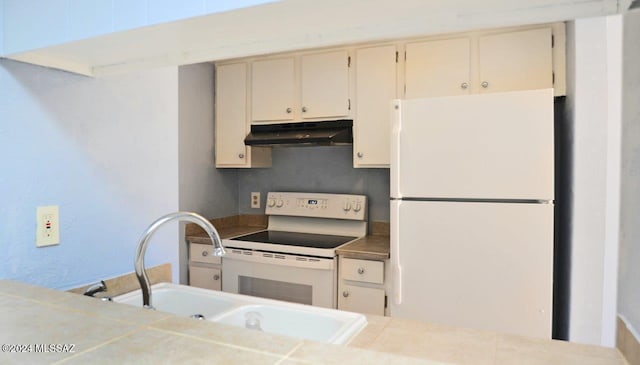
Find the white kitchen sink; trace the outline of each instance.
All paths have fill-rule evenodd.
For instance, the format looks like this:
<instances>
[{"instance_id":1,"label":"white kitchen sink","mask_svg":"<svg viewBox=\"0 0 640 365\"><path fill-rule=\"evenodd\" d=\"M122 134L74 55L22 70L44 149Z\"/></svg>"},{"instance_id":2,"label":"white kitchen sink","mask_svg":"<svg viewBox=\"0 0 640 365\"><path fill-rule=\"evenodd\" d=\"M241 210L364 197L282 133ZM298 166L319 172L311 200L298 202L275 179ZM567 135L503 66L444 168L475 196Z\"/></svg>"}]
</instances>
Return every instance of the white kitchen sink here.
<instances>
[{"instance_id":1,"label":"white kitchen sink","mask_svg":"<svg viewBox=\"0 0 640 365\"><path fill-rule=\"evenodd\" d=\"M309 340L335 344L345 344L367 325L366 317L361 314L255 297L210 290L168 283L160 283L152 286L152 305L158 310L182 316L202 315L206 320L224 324ZM142 292L138 290L112 299L116 302L142 307Z\"/></svg>"},{"instance_id":2,"label":"white kitchen sink","mask_svg":"<svg viewBox=\"0 0 640 365\"><path fill-rule=\"evenodd\" d=\"M211 295L209 290L202 289L168 283L160 283L152 286L152 304L155 309L160 311L167 312L181 316L190 316L196 314L202 315L206 318L210 318L235 308L238 304L233 299L220 296ZM113 301L142 307L142 300L141 289L113 298Z\"/></svg>"}]
</instances>

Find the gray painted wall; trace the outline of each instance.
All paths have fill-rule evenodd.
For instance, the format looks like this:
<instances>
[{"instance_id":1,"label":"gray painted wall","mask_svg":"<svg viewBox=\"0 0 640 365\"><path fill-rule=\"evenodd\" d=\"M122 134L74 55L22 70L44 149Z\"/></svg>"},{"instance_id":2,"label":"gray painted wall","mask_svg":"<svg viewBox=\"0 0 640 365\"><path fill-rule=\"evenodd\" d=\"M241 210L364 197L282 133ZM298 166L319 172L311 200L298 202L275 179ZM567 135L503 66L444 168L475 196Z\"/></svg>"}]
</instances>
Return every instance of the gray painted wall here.
<instances>
[{"instance_id":1,"label":"gray painted wall","mask_svg":"<svg viewBox=\"0 0 640 365\"><path fill-rule=\"evenodd\" d=\"M216 169L214 154L214 125L212 121L214 117L214 69L211 64L206 63L178 67L178 109L179 181L179 210L196 212L208 218L215 218L236 215L238 211L237 197L238 193L238 182L236 169ZM180 241L180 282L186 284L188 280L188 254L183 232L184 228L184 223L181 227Z\"/></svg>"},{"instance_id":2,"label":"gray painted wall","mask_svg":"<svg viewBox=\"0 0 640 365\"><path fill-rule=\"evenodd\" d=\"M618 310L620 314L635 331L636 335L640 332L640 228L637 221L640 216L640 105L640 54L640 11L635 11L624 16L623 81L622 172L621 195L621 226L619 260Z\"/></svg>"},{"instance_id":3,"label":"gray painted wall","mask_svg":"<svg viewBox=\"0 0 640 365\"><path fill-rule=\"evenodd\" d=\"M362 194L367 196L369 200L369 220L389 222L389 169L355 169L352 165L352 146L335 146L333 147L290 147L273 149L273 167L266 169L247 169L238 171L238 194L239 213L244 214L256 214L263 213L267 192L272 191L317 192L330 193ZM250 192L261 192L261 209L254 209L250 208Z\"/></svg>"}]
</instances>

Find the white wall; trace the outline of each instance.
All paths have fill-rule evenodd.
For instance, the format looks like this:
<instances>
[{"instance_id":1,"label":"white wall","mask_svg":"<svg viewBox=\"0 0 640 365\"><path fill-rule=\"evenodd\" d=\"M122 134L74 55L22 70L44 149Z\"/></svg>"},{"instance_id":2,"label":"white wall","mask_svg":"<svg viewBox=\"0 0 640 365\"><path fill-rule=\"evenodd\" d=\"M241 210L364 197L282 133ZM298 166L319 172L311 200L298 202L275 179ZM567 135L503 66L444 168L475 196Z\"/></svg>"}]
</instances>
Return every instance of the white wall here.
<instances>
[{"instance_id":1,"label":"white wall","mask_svg":"<svg viewBox=\"0 0 640 365\"><path fill-rule=\"evenodd\" d=\"M2 0L4 4L6 34L11 35L6 41L6 53L9 54L74 41L125 30L231 10L267 3L274 0L180 0L68 0Z\"/></svg>"},{"instance_id":2,"label":"white wall","mask_svg":"<svg viewBox=\"0 0 640 365\"><path fill-rule=\"evenodd\" d=\"M55 288L65 289L132 271L137 242L145 228L158 217L178 209L178 74L176 66L101 79L94 79L6 60L0 61L0 278L8 278ZM60 245L42 248L35 248L35 210L39 205L60 205ZM147 254L147 265L171 262L177 279L178 245L178 224L162 228L154 238Z\"/></svg>"},{"instance_id":3,"label":"white wall","mask_svg":"<svg viewBox=\"0 0 640 365\"><path fill-rule=\"evenodd\" d=\"M622 192L620 254L620 270L618 304L619 313L635 333L636 337L640 340L640 227L639 221L640 213L640 69L640 9L624 16L624 20L623 119L622 148Z\"/></svg>"},{"instance_id":4,"label":"white wall","mask_svg":"<svg viewBox=\"0 0 640 365\"><path fill-rule=\"evenodd\" d=\"M236 215L238 211L237 197L238 193L238 178L236 169L216 169L214 151L214 68L212 64L206 63L179 67L178 75L179 125L179 204L180 210L197 212L208 218L215 218ZM180 256L181 266L180 282L187 283L187 264L188 258L187 247L181 234Z\"/></svg>"},{"instance_id":5,"label":"white wall","mask_svg":"<svg viewBox=\"0 0 640 365\"><path fill-rule=\"evenodd\" d=\"M621 29L619 16L577 19L569 25L567 31L567 103L573 129L571 133L573 142L572 152L571 227L571 277L569 337L571 341L609 346L615 346L615 334L619 198L620 166L620 101Z\"/></svg>"}]
</instances>

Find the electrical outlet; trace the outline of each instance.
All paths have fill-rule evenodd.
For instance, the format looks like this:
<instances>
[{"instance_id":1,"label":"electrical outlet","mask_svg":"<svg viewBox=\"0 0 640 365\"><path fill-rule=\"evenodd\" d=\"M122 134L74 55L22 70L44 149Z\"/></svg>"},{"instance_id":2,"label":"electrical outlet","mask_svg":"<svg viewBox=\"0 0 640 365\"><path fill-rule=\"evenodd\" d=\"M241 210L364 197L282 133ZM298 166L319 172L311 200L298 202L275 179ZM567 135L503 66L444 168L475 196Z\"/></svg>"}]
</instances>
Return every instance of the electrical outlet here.
<instances>
[{"instance_id":1,"label":"electrical outlet","mask_svg":"<svg viewBox=\"0 0 640 365\"><path fill-rule=\"evenodd\" d=\"M37 222L36 237L36 246L41 247L59 244L59 206L43 206L37 207L36 218Z\"/></svg>"},{"instance_id":2,"label":"electrical outlet","mask_svg":"<svg viewBox=\"0 0 640 365\"><path fill-rule=\"evenodd\" d=\"M260 192L252 192L251 195L251 208L260 208Z\"/></svg>"}]
</instances>

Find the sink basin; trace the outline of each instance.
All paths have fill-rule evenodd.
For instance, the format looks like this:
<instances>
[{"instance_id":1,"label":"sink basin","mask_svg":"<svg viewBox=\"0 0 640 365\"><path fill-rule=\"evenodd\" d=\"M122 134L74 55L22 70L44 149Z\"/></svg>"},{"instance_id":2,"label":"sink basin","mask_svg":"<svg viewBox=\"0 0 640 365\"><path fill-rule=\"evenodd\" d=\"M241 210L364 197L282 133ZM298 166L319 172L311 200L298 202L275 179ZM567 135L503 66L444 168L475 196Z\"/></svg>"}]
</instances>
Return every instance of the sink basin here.
<instances>
[{"instance_id":1,"label":"sink basin","mask_svg":"<svg viewBox=\"0 0 640 365\"><path fill-rule=\"evenodd\" d=\"M364 316L353 313L308 306L302 306L286 303L280 303L276 305L270 304L264 304L244 305L210 320L220 323L260 330L267 332L322 342L338 344L347 343L350 338L366 326L366 320Z\"/></svg>"},{"instance_id":2,"label":"sink basin","mask_svg":"<svg viewBox=\"0 0 640 365\"><path fill-rule=\"evenodd\" d=\"M152 286L152 304L155 309L160 311L167 312L180 316L191 316L195 314L203 315L206 319L224 313L237 306L237 302L229 298L211 295L209 290L186 286L167 283L160 283ZM113 298L113 301L130 305L142 307L142 298L141 289Z\"/></svg>"},{"instance_id":3,"label":"sink basin","mask_svg":"<svg viewBox=\"0 0 640 365\"><path fill-rule=\"evenodd\" d=\"M325 308L242 295L168 283L152 284L152 304L157 310L187 317L200 314L208 321L304 339L335 344L346 344L355 335L367 325L366 317L360 314ZM112 298L115 302L142 307L142 297L140 290Z\"/></svg>"}]
</instances>

